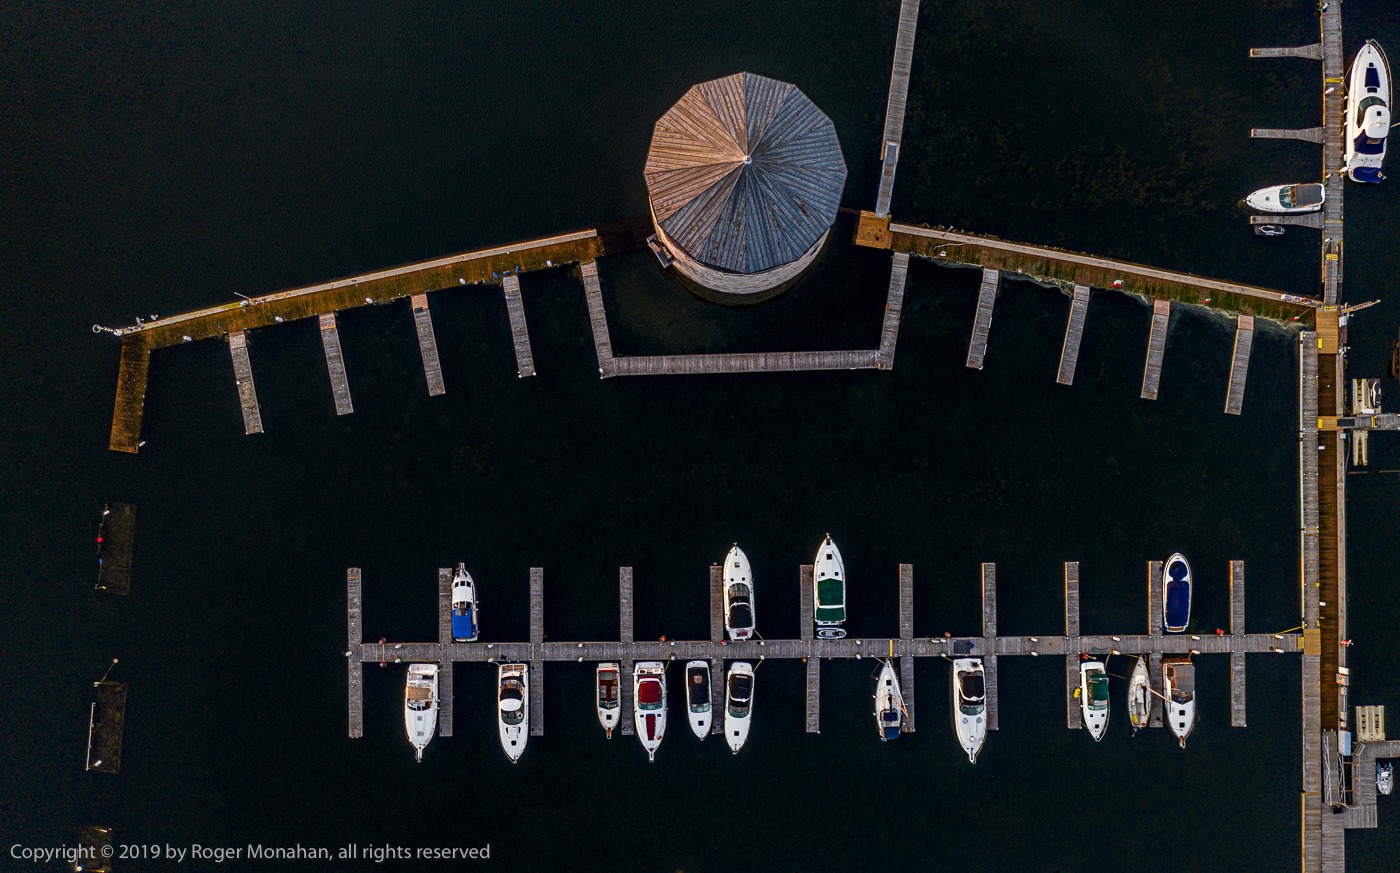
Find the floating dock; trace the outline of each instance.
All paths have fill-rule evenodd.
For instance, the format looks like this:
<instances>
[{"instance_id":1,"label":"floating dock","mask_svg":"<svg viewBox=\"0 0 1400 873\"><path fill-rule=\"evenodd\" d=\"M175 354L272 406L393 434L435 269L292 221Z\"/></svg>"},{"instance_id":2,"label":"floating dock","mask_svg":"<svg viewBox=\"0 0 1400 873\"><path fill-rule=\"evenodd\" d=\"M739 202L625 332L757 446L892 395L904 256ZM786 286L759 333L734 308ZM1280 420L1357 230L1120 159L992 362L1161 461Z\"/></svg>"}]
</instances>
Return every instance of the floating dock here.
<instances>
[{"instance_id":1,"label":"floating dock","mask_svg":"<svg viewBox=\"0 0 1400 873\"><path fill-rule=\"evenodd\" d=\"M1225 408L1227 414L1241 415L1245 387L1254 334L1254 320L1252 316L1240 315L1237 319L1237 324Z\"/></svg>"},{"instance_id":2,"label":"floating dock","mask_svg":"<svg viewBox=\"0 0 1400 873\"><path fill-rule=\"evenodd\" d=\"M523 378L535 375L535 371L527 324L523 307L518 276L509 274L503 277L502 285L508 311L517 366L518 377Z\"/></svg>"},{"instance_id":3,"label":"floating dock","mask_svg":"<svg viewBox=\"0 0 1400 873\"><path fill-rule=\"evenodd\" d=\"M108 774L118 774L121 768L125 712L127 704L128 688L127 683L104 679L94 683L96 699L91 705L86 770Z\"/></svg>"},{"instance_id":4,"label":"floating dock","mask_svg":"<svg viewBox=\"0 0 1400 873\"><path fill-rule=\"evenodd\" d=\"M429 396L438 396L445 393L434 329L426 293L416 293L411 296L411 308L423 363Z\"/></svg>"},{"instance_id":5,"label":"floating dock","mask_svg":"<svg viewBox=\"0 0 1400 873\"><path fill-rule=\"evenodd\" d=\"M1153 301L1153 312L1140 395L1142 399L1156 400L1158 396L1161 376L1161 371L1170 319L1170 301L1158 299Z\"/></svg>"},{"instance_id":6,"label":"floating dock","mask_svg":"<svg viewBox=\"0 0 1400 873\"><path fill-rule=\"evenodd\" d=\"M1073 289L1073 295L1065 333L1057 378L1057 384L1071 385L1075 374L1090 298L1090 288L1084 285L1076 284Z\"/></svg>"},{"instance_id":7,"label":"floating dock","mask_svg":"<svg viewBox=\"0 0 1400 873\"><path fill-rule=\"evenodd\" d=\"M77 856L68 867L76 873L110 873L115 852L114 845L113 828L91 825L82 825L79 830Z\"/></svg>"},{"instance_id":8,"label":"floating dock","mask_svg":"<svg viewBox=\"0 0 1400 873\"><path fill-rule=\"evenodd\" d=\"M906 253L894 253L892 263L890 281L879 349L879 368L888 370L893 368L894 356L902 313L902 309L910 256Z\"/></svg>"},{"instance_id":9,"label":"floating dock","mask_svg":"<svg viewBox=\"0 0 1400 873\"><path fill-rule=\"evenodd\" d=\"M135 505L125 503L109 502L104 507L97 537L99 570L95 589L123 595L129 594L134 537Z\"/></svg>"},{"instance_id":10,"label":"floating dock","mask_svg":"<svg viewBox=\"0 0 1400 873\"><path fill-rule=\"evenodd\" d=\"M580 265L580 271L585 290L586 299L599 367L599 374L603 379L617 374L598 274L596 261L587 261Z\"/></svg>"},{"instance_id":11,"label":"floating dock","mask_svg":"<svg viewBox=\"0 0 1400 873\"><path fill-rule=\"evenodd\" d=\"M262 433L263 428L254 381L247 349L246 334L240 330L229 333L228 342L246 435Z\"/></svg>"},{"instance_id":12,"label":"floating dock","mask_svg":"<svg viewBox=\"0 0 1400 873\"><path fill-rule=\"evenodd\" d=\"M882 164L879 192L877 196L876 215L888 216L901 143L914 50L918 16L920 4L919 0L901 0L900 12L881 148Z\"/></svg>"},{"instance_id":13,"label":"floating dock","mask_svg":"<svg viewBox=\"0 0 1400 873\"><path fill-rule=\"evenodd\" d=\"M319 316L320 335L325 355L337 415L345 415L354 412L338 332L335 313L326 313Z\"/></svg>"},{"instance_id":14,"label":"floating dock","mask_svg":"<svg viewBox=\"0 0 1400 873\"><path fill-rule=\"evenodd\" d=\"M997 269L983 268L982 277L966 363L969 368L982 370L987 346L995 301L1000 279L1000 273Z\"/></svg>"}]
</instances>

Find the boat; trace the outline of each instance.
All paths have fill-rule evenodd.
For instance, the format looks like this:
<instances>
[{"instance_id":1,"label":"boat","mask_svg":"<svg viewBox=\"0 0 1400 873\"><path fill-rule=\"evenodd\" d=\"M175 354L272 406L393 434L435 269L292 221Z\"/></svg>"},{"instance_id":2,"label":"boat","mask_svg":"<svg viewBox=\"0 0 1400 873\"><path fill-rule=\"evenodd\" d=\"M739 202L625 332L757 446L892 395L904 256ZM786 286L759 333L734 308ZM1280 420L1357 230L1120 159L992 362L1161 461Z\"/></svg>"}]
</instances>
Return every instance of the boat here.
<instances>
[{"instance_id":1,"label":"boat","mask_svg":"<svg viewBox=\"0 0 1400 873\"><path fill-rule=\"evenodd\" d=\"M723 603L724 608L726 632L730 641L750 640L755 630L755 614L753 600L753 582L749 562L743 551L735 544L725 556L724 592Z\"/></svg>"},{"instance_id":2,"label":"boat","mask_svg":"<svg viewBox=\"0 0 1400 873\"><path fill-rule=\"evenodd\" d=\"M405 693L404 716L408 737L415 750L415 760L421 762L423 750L433 738L437 723L439 695L438 674L439 667L435 664L411 664L408 669Z\"/></svg>"},{"instance_id":3,"label":"boat","mask_svg":"<svg viewBox=\"0 0 1400 873\"><path fill-rule=\"evenodd\" d=\"M1166 631L1170 633L1184 633L1190 621L1192 579L1189 564L1183 555L1174 552L1166 561L1163 568L1163 622Z\"/></svg>"},{"instance_id":4,"label":"boat","mask_svg":"<svg viewBox=\"0 0 1400 873\"><path fill-rule=\"evenodd\" d=\"M813 596L816 636L820 639L841 639L847 635L842 625L846 619L846 580L843 560L840 552L828 533L818 550L813 567Z\"/></svg>"},{"instance_id":5,"label":"boat","mask_svg":"<svg viewBox=\"0 0 1400 873\"><path fill-rule=\"evenodd\" d=\"M898 738L902 728L905 707L901 690L896 672L890 661L886 659L879 674L874 699L874 714L880 741L890 741Z\"/></svg>"},{"instance_id":6,"label":"boat","mask_svg":"<svg viewBox=\"0 0 1400 873\"><path fill-rule=\"evenodd\" d=\"M1110 713L1109 680L1104 663L1096 660L1080 661L1080 703L1085 726L1095 741L1100 741L1105 734Z\"/></svg>"},{"instance_id":7,"label":"boat","mask_svg":"<svg viewBox=\"0 0 1400 873\"><path fill-rule=\"evenodd\" d=\"M618 723L621 710L619 692L619 664L615 662L605 662L599 664L596 669L597 706L598 718L609 739Z\"/></svg>"},{"instance_id":8,"label":"boat","mask_svg":"<svg viewBox=\"0 0 1400 873\"><path fill-rule=\"evenodd\" d=\"M754 669L749 662L736 662L729 666L726 679L726 705L724 730L727 742L732 752L737 754L747 740L751 721L754 684Z\"/></svg>"},{"instance_id":9,"label":"boat","mask_svg":"<svg viewBox=\"0 0 1400 873\"><path fill-rule=\"evenodd\" d=\"M1377 789L1381 794L1388 795L1392 793L1394 786L1393 764L1390 762L1381 763L1377 761L1376 768L1376 775Z\"/></svg>"},{"instance_id":10,"label":"boat","mask_svg":"<svg viewBox=\"0 0 1400 873\"><path fill-rule=\"evenodd\" d=\"M498 665L498 721L500 742L508 758L515 764L523 754L529 736L529 686L528 663L503 663Z\"/></svg>"},{"instance_id":11,"label":"boat","mask_svg":"<svg viewBox=\"0 0 1400 873\"><path fill-rule=\"evenodd\" d=\"M473 579L467 571L464 564L459 563L454 574L451 590L451 630L453 640L457 642L475 642L479 635L477 598Z\"/></svg>"},{"instance_id":12,"label":"boat","mask_svg":"<svg viewBox=\"0 0 1400 873\"><path fill-rule=\"evenodd\" d=\"M1286 232L1285 226L1274 224L1261 224L1254 226L1254 233L1259 236L1272 237L1283 236Z\"/></svg>"},{"instance_id":13,"label":"boat","mask_svg":"<svg viewBox=\"0 0 1400 873\"><path fill-rule=\"evenodd\" d=\"M961 658L953 661L952 672L952 708L955 731L962 747L971 763L975 762L985 739L986 731L986 700L984 668L981 658Z\"/></svg>"},{"instance_id":14,"label":"boat","mask_svg":"<svg viewBox=\"0 0 1400 873\"><path fill-rule=\"evenodd\" d=\"M1262 213L1295 214L1318 212L1323 208L1325 197L1325 187L1318 183L1300 183L1266 187L1252 193L1246 197L1245 204L1250 208Z\"/></svg>"},{"instance_id":15,"label":"boat","mask_svg":"<svg viewBox=\"0 0 1400 873\"><path fill-rule=\"evenodd\" d=\"M711 673L709 662L702 660L693 660L686 664L686 679L688 714L691 729L701 741L709 734L712 714Z\"/></svg>"},{"instance_id":16,"label":"boat","mask_svg":"<svg viewBox=\"0 0 1400 873\"><path fill-rule=\"evenodd\" d=\"M1387 58L1377 43L1371 39L1359 51L1351 67L1347 95L1345 167L1351 181L1377 184L1385 178L1382 169L1391 121L1392 83Z\"/></svg>"},{"instance_id":17,"label":"boat","mask_svg":"<svg viewBox=\"0 0 1400 873\"><path fill-rule=\"evenodd\" d=\"M1390 375L1392 379L1400 380L1400 334L1398 334L1396 339L1392 346L1392 353L1390 365Z\"/></svg>"},{"instance_id":18,"label":"boat","mask_svg":"<svg viewBox=\"0 0 1400 873\"><path fill-rule=\"evenodd\" d=\"M653 762L656 751L664 738L667 700L665 678L665 664L660 661L640 661L635 664L633 677L635 706L634 711L634 724L636 732L649 757Z\"/></svg>"},{"instance_id":19,"label":"boat","mask_svg":"<svg viewBox=\"0 0 1400 873\"><path fill-rule=\"evenodd\" d=\"M1132 729L1134 733L1148 725L1151 711L1151 699L1150 676L1145 658L1140 656L1131 674L1128 689L1128 710Z\"/></svg>"},{"instance_id":20,"label":"boat","mask_svg":"<svg viewBox=\"0 0 1400 873\"><path fill-rule=\"evenodd\" d=\"M1194 726L1195 718L1195 706L1194 665L1187 659L1167 659L1163 661L1166 704L1167 711L1166 716L1171 730L1183 748Z\"/></svg>"}]
</instances>

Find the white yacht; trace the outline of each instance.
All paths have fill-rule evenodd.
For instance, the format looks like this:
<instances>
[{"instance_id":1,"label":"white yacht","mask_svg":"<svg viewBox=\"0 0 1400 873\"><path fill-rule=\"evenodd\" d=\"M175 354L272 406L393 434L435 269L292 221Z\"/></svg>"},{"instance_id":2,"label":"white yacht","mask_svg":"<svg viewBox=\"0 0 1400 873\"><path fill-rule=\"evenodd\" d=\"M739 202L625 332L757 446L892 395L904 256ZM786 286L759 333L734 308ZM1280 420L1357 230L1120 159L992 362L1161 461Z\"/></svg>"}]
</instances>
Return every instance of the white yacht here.
<instances>
[{"instance_id":1,"label":"white yacht","mask_svg":"<svg viewBox=\"0 0 1400 873\"><path fill-rule=\"evenodd\" d=\"M843 560L840 552L828 532L816 555L813 570L813 598L816 635L819 639L841 639L847 635L842 625L846 619L846 579Z\"/></svg>"},{"instance_id":2,"label":"white yacht","mask_svg":"<svg viewBox=\"0 0 1400 873\"><path fill-rule=\"evenodd\" d=\"M886 660L878 677L874 701L874 714L880 741L890 741L898 738L902 728L905 706L897 674L890 660Z\"/></svg>"},{"instance_id":3,"label":"white yacht","mask_svg":"<svg viewBox=\"0 0 1400 873\"><path fill-rule=\"evenodd\" d=\"M692 660L686 664L686 694L689 722L692 730L702 741L709 733L712 715L711 672L709 662L702 660Z\"/></svg>"},{"instance_id":4,"label":"white yacht","mask_svg":"<svg viewBox=\"0 0 1400 873\"><path fill-rule=\"evenodd\" d=\"M749 662L737 662L729 666L726 681L726 706L724 730L727 742L732 751L737 754L747 740L751 720L754 685L754 670Z\"/></svg>"},{"instance_id":5,"label":"white yacht","mask_svg":"<svg viewBox=\"0 0 1400 873\"><path fill-rule=\"evenodd\" d=\"M1128 710L1133 733L1147 726L1149 722L1151 707L1151 693L1149 672L1146 659L1140 656L1131 674L1128 689Z\"/></svg>"},{"instance_id":6,"label":"white yacht","mask_svg":"<svg viewBox=\"0 0 1400 873\"><path fill-rule=\"evenodd\" d=\"M1349 178L1355 182L1377 183L1385 179L1381 170L1385 155L1388 135L1391 124L1392 85L1387 58L1376 42L1371 39L1358 52L1351 68L1347 96L1346 131L1346 167Z\"/></svg>"},{"instance_id":7,"label":"white yacht","mask_svg":"<svg viewBox=\"0 0 1400 873\"><path fill-rule=\"evenodd\" d=\"M640 661L635 664L633 677L634 693L634 724L637 735L653 762L656 751L664 738L666 718L666 701L665 664L660 661Z\"/></svg>"},{"instance_id":8,"label":"white yacht","mask_svg":"<svg viewBox=\"0 0 1400 873\"><path fill-rule=\"evenodd\" d=\"M954 726L959 740L971 763L975 762L986 737L986 698L984 668L981 658L961 658L953 661L952 672L952 707Z\"/></svg>"},{"instance_id":9,"label":"white yacht","mask_svg":"<svg viewBox=\"0 0 1400 873\"><path fill-rule=\"evenodd\" d=\"M1195 718L1195 698L1194 665L1187 659L1168 659L1163 662L1166 705L1166 716L1170 728L1183 748L1194 726Z\"/></svg>"},{"instance_id":10,"label":"white yacht","mask_svg":"<svg viewBox=\"0 0 1400 873\"><path fill-rule=\"evenodd\" d=\"M1190 622L1192 599L1192 573L1186 558L1180 553L1173 553L1163 565L1163 625L1168 633L1184 633Z\"/></svg>"},{"instance_id":11,"label":"white yacht","mask_svg":"<svg viewBox=\"0 0 1400 873\"><path fill-rule=\"evenodd\" d=\"M596 670L597 712L599 721L605 730L608 739L612 734L618 723L621 709L620 705L619 664L615 662L599 663Z\"/></svg>"},{"instance_id":12,"label":"white yacht","mask_svg":"<svg viewBox=\"0 0 1400 873\"><path fill-rule=\"evenodd\" d=\"M500 742L508 758L514 763L518 761L525 749L529 733L529 686L528 663L503 663L498 666L498 721Z\"/></svg>"},{"instance_id":13,"label":"white yacht","mask_svg":"<svg viewBox=\"0 0 1400 873\"><path fill-rule=\"evenodd\" d=\"M1109 680L1104 663L1096 660L1080 662L1080 702L1085 726L1095 741L1100 741L1105 734L1110 712L1109 691Z\"/></svg>"},{"instance_id":14,"label":"white yacht","mask_svg":"<svg viewBox=\"0 0 1400 873\"><path fill-rule=\"evenodd\" d=\"M1376 775L1377 789L1381 795L1390 795L1394 787L1394 777L1393 764L1388 761L1383 763L1379 762L1376 763Z\"/></svg>"},{"instance_id":15,"label":"white yacht","mask_svg":"<svg viewBox=\"0 0 1400 873\"><path fill-rule=\"evenodd\" d=\"M1325 186L1317 183L1300 183L1271 186L1257 190L1246 197L1245 204L1253 210L1264 213L1293 214L1318 212L1323 208L1325 197Z\"/></svg>"},{"instance_id":16,"label":"white yacht","mask_svg":"<svg viewBox=\"0 0 1400 873\"><path fill-rule=\"evenodd\" d=\"M438 664L411 664L408 669L405 696L404 716L408 737L415 750L415 759L421 763L423 750L433 738L437 723L439 695Z\"/></svg>"},{"instance_id":17,"label":"white yacht","mask_svg":"<svg viewBox=\"0 0 1400 873\"><path fill-rule=\"evenodd\" d=\"M451 588L451 627L452 637L455 642L473 642L478 639L479 629L477 616L478 606L474 583L464 564L459 563L454 575Z\"/></svg>"},{"instance_id":18,"label":"white yacht","mask_svg":"<svg viewBox=\"0 0 1400 873\"><path fill-rule=\"evenodd\" d=\"M726 555L724 565L724 591L723 602L726 632L731 642L751 639L755 629L755 622L753 582L749 561L743 551L735 544Z\"/></svg>"}]
</instances>

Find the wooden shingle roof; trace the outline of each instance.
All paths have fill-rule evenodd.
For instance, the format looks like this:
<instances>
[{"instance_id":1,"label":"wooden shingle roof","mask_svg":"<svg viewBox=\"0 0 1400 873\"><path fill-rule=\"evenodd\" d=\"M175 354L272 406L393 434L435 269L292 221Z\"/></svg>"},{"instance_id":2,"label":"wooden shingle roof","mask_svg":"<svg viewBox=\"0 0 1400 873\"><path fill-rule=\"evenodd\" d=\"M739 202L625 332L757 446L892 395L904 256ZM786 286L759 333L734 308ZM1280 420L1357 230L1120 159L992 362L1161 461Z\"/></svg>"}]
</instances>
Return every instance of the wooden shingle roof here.
<instances>
[{"instance_id":1,"label":"wooden shingle roof","mask_svg":"<svg viewBox=\"0 0 1400 873\"><path fill-rule=\"evenodd\" d=\"M694 259L724 271L754 273L794 261L818 241L834 222L847 171L833 124L796 86L750 73L741 73L694 86L656 123L644 173L654 216L665 233Z\"/></svg>"}]
</instances>

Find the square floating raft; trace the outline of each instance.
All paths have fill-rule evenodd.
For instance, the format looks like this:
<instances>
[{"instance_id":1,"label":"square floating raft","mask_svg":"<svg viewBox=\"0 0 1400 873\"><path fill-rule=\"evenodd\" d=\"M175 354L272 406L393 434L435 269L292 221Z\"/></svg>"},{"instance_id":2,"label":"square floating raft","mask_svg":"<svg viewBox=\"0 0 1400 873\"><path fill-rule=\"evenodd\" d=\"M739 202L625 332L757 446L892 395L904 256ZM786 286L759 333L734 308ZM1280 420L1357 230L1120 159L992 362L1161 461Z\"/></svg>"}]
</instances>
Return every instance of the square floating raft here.
<instances>
[{"instance_id":1,"label":"square floating raft","mask_svg":"<svg viewBox=\"0 0 1400 873\"><path fill-rule=\"evenodd\" d=\"M91 706L88 748L86 770L110 774L120 773L125 712L127 697L127 683L104 680L93 683L98 696Z\"/></svg>"},{"instance_id":2,"label":"square floating raft","mask_svg":"<svg viewBox=\"0 0 1400 873\"><path fill-rule=\"evenodd\" d=\"M133 548L135 505L123 503L105 503L97 538L99 565L99 573L95 588L124 596L129 593L130 572Z\"/></svg>"}]
</instances>

